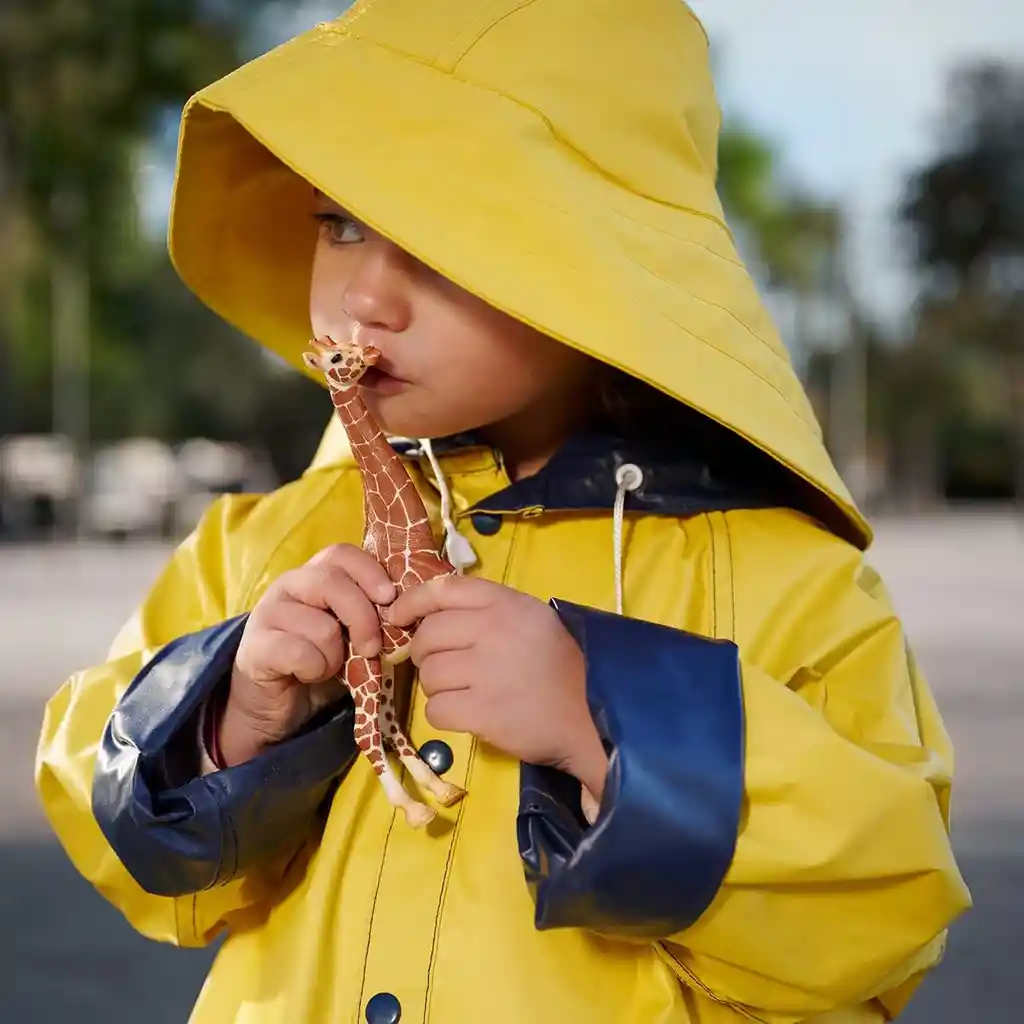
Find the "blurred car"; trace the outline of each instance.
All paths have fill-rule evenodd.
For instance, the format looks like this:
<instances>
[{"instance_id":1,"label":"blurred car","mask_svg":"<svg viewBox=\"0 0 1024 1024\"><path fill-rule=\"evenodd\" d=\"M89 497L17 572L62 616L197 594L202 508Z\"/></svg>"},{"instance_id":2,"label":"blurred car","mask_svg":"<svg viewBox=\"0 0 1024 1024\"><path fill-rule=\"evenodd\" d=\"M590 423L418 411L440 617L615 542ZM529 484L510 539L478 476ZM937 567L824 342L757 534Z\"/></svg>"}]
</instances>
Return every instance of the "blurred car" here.
<instances>
[{"instance_id":1,"label":"blurred car","mask_svg":"<svg viewBox=\"0 0 1024 1024\"><path fill-rule=\"evenodd\" d=\"M26 435L0 437L0 519L5 533L21 537L56 528L74 529L75 505L79 484L79 463L69 438L57 435Z\"/></svg>"},{"instance_id":2,"label":"blurred car","mask_svg":"<svg viewBox=\"0 0 1024 1024\"><path fill-rule=\"evenodd\" d=\"M275 474L266 460L240 445L212 441L204 438L194 438L183 443L176 454L181 490L176 516L176 529L179 534L186 533L194 528L206 509L218 495L226 493L264 493L276 487Z\"/></svg>"},{"instance_id":3,"label":"blurred car","mask_svg":"<svg viewBox=\"0 0 1024 1024\"><path fill-rule=\"evenodd\" d=\"M119 540L140 537L170 537L175 530L176 510L182 491L179 469L173 450L165 443L149 438L134 438L111 444L97 451L91 463L88 488L81 507L82 528L90 534Z\"/></svg>"}]
</instances>

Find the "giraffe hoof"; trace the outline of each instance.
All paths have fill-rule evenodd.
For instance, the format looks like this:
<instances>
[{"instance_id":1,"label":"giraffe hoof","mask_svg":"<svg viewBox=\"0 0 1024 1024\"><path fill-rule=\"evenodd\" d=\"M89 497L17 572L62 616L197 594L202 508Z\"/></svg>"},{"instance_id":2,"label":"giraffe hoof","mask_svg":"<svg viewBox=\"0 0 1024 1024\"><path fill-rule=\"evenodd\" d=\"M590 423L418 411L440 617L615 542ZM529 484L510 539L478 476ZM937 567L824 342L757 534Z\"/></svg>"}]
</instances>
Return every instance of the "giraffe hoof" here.
<instances>
[{"instance_id":1,"label":"giraffe hoof","mask_svg":"<svg viewBox=\"0 0 1024 1024\"><path fill-rule=\"evenodd\" d=\"M407 824L414 829L419 829L428 825L436 816L436 812L432 809L420 803L413 803L404 807Z\"/></svg>"},{"instance_id":2,"label":"giraffe hoof","mask_svg":"<svg viewBox=\"0 0 1024 1024\"><path fill-rule=\"evenodd\" d=\"M466 795L467 791L449 782L443 782L435 789L435 797L440 805L447 808L455 805L461 801Z\"/></svg>"},{"instance_id":3,"label":"giraffe hoof","mask_svg":"<svg viewBox=\"0 0 1024 1024\"><path fill-rule=\"evenodd\" d=\"M381 655L381 660L384 665L395 666L404 662L410 657L411 649L411 645L407 642L406 644L391 651L387 651Z\"/></svg>"}]
</instances>

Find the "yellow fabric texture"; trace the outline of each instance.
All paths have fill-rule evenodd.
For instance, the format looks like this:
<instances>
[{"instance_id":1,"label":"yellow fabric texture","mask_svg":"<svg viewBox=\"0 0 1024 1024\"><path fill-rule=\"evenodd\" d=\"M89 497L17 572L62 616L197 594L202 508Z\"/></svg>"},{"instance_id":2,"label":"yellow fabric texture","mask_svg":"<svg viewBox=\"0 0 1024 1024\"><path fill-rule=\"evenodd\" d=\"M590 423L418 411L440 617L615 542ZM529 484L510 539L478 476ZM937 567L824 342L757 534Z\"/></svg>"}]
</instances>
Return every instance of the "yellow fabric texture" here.
<instances>
[{"instance_id":1,"label":"yellow fabric texture","mask_svg":"<svg viewBox=\"0 0 1024 1024\"><path fill-rule=\"evenodd\" d=\"M849 521L851 534L867 544L871 534L828 456L812 409L726 225L715 187L719 115L703 29L688 7L678 0L370 0L254 61L194 96L185 111L170 231L171 254L182 278L213 310L299 367L309 335L308 292L315 226L309 215L313 185L448 278L545 333L644 379L746 437L821 490Z\"/></svg>"},{"instance_id":2,"label":"yellow fabric texture","mask_svg":"<svg viewBox=\"0 0 1024 1024\"><path fill-rule=\"evenodd\" d=\"M361 534L360 483L352 462L343 456L267 497L224 497L180 549L115 644L108 663L74 675L49 703L38 755L37 782L48 817L76 866L144 935L190 946L230 930L192 1018L195 1024L359 1021L367 999L377 991L394 992L403 1004L403 1021L456 1024L482 1016L495 1024L554 1019L613 1024L714 1024L744 1020L846 1024L888 1020L942 953L945 927L970 903L946 839L953 752L926 684L906 654L904 637L877 576L855 548L796 513L783 510L734 511L690 518L643 517L626 520L626 612L636 617L738 642L741 651L747 723L745 811L734 861L716 901L689 931L659 945L623 942L575 929L538 933L514 838L519 766L467 735L437 734L425 719L422 696L414 693L410 732L415 744L442 737L455 753L449 778L471 794L428 833L413 832L397 820L366 763L359 760L337 791L326 824L294 859L191 897L164 899L141 892L107 846L91 815L90 788L96 745L114 702L151 654L170 639L251 608L269 582L331 542L357 542ZM481 562L472 572L545 599L552 595L601 609L614 607L610 515L548 512L538 516L509 515L496 535L472 535ZM489 451L474 449L443 458L458 514L509 482ZM413 469L433 512L438 498L423 467Z\"/></svg>"},{"instance_id":3,"label":"yellow fabric texture","mask_svg":"<svg viewBox=\"0 0 1024 1024\"><path fill-rule=\"evenodd\" d=\"M91 816L90 793L96 747L113 706L143 664L167 641L250 609L271 581L329 544L361 539L361 482L335 426L305 476L268 496L222 498L173 558L102 664L74 675L49 702L39 745L36 782L48 817L78 870L146 936L189 946L229 933L192 1017L194 1024L357 1024L372 994L390 990L401 1000L403 1024L564 1020L604 1024L723 1024L744 1020L860 1024L891 1019L942 952L946 928L970 903L947 840L952 750L927 685L913 664L884 589L858 550L871 535L828 458L808 403L724 225L714 188L718 120L703 31L680 0L369 0L202 91L186 109L171 231L172 252L182 277L214 310L297 365L308 335L307 290L315 227L307 216L311 182L451 279L550 334L645 379L750 439L820 489L848 518L852 543L789 510L744 510L691 517L627 517L624 591L628 615L738 642L747 715L746 800L735 858L719 895L693 928L662 943L630 943L572 928L538 933L516 846L518 764L466 735L444 735L456 758L447 777L470 792L426 834L403 827L362 759L339 787L326 820L294 858L198 895L169 899L144 894L118 862ZM532 594L612 610L611 515L602 511L507 515L499 532L472 538L480 560L471 572ZM489 451L474 448L443 457L457 514L510 483ZM417 745L436 737L414 692L409 732ZM436 494L420 466L415 479L436 513Z\"/></svg>"}]
</instances>

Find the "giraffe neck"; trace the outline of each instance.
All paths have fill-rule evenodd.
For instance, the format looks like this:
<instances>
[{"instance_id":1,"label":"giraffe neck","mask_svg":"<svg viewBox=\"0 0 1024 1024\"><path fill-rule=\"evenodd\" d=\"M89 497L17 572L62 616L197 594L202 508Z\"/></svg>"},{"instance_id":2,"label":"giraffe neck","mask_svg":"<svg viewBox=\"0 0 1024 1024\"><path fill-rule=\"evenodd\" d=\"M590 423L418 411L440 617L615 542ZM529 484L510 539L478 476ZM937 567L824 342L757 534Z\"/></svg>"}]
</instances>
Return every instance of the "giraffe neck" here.
<instances>
[{"instance_id":1,"label":"giraffe neck","mask_svg":"<svg viewBox=\"0 0 1024 1024\"><path fill-rule=\"evenodd\" d=\"M364 509L368 528L374 524L383 524L396 529L408 531L415 539L420 549L434 549L435 543L425 507L402 459L390 444L379 425L366 407L356 386L346 390L332 390L331 395L338 417L348 436L352 452L363 479L364 488Z\"/></svg>"}]
</instances>

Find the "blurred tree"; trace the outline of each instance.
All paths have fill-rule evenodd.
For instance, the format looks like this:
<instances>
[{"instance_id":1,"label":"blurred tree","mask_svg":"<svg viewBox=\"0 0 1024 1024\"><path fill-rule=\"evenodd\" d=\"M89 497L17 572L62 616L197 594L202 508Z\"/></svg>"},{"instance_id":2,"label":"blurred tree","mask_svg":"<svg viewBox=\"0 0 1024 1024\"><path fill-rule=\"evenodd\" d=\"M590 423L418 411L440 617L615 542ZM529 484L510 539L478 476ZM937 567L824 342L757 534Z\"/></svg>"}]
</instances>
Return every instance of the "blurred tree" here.
<instances>
[{"instance_id":1,"label":"blurred tree","mask_svg":"<svg viewBox=\"0 0 1024 1024\"><path fill-rule=\"evenodd\" d=\"M902 207L902 217L913 231L916 257L928 294L948 295L976 289L990 292L1003 290L1000 283L1007 262L1019 264L1024 255L1024 69L987 64L962 68L951 76L945 119L945 138L939 155L911 179Z\"/></svg>"},{"instance_id":2,"label":"blurred tree","mask_svg":"<svg viewBox=\"0 0 1024 1024\"><path fill-rule=\"evenodd\" d=\"M921 282L916 331L901 360L906 392L914 392L897 433L907 466L918 466L917 491L939 491L944 485L934 477L944 470L965 479L972 471L961 463L975 461L983 470L985 493L993 493L990 451L995 436L1005 437L1004 489L1024 500L1024 68L981 63L960 69L951 76L943 133L938 154L909 179L899 214L913 241L913 254ZM969 433L980 439L972 456L962 441ZM934 479L928 480L920 467L930 467ZM955 450L958 469L950 469Z\"/></svg>"},{"instance_id":3,"label":"blurred tree","mask_svg":"<svg viewBox=\"0 0 1024 1024\"><path fill-rule=\"evenodd\" d=\"M181 417L166 389L152 389L152 363L172 358L185 333L171 339L174 321L157 323L155 289L175 315L182 312L182 299L166 297L182 287L166 269L166 258L139 231L136 183L139 150L169 110L177 110L192 92L238 65L255 45L248 32L269 7L280 14L300 5L286 0L6 0L0 8L0 326L18 408L13 412L20 429L46 430L52 422L51 391L72 402L74 386L53 363L55 344L66 371L84 371L84 347L88 344L89 387L98 435L108 437L145 427L171 432ZM215 328L216 318L191 312L179 322L204 337ZM234 335L223 357L230 362L244 343ZM164 344L160 359L146 363L145 354ZM153 301L151 314L137 316L142 301ZM132 392L125 385L145 381L151 386Z\"/></svg>"}]
</instances>

